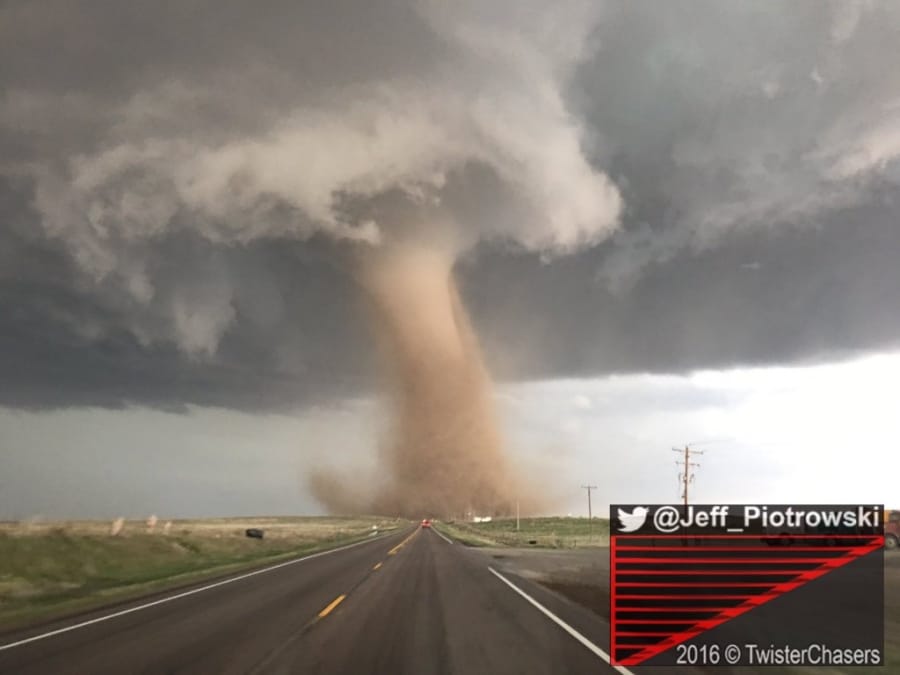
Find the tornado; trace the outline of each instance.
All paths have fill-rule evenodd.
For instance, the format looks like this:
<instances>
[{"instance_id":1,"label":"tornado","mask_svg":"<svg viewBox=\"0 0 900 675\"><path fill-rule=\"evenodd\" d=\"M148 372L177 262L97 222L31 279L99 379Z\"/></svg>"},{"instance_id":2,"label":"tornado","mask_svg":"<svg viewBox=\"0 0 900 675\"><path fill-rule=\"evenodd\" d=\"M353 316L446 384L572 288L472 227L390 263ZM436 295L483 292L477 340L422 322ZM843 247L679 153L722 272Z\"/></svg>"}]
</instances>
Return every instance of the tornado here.
<instances>
[{"instance_id":1,"label":"tornado","mask_svg":"<svg viewBox=\"0 0 900 675\"><path fill-rule=\"evenodd\" d=\"M453 256L437 248L409 245L393 245L359 261L357 273L376 346L385 409L389 417L388 432L380 450L380 474L369 504L354 504L357 510L414 517L439 517L458 518L474 515L503 515L513 513L517 507L533 510L532 497L528 500L506 454L492 399L491 382L475 335L453 277ZM335 488L339 483L320 473L312 480L315 492L328 508L347 511L354 499Z\"/></svg>"}]
</instances>

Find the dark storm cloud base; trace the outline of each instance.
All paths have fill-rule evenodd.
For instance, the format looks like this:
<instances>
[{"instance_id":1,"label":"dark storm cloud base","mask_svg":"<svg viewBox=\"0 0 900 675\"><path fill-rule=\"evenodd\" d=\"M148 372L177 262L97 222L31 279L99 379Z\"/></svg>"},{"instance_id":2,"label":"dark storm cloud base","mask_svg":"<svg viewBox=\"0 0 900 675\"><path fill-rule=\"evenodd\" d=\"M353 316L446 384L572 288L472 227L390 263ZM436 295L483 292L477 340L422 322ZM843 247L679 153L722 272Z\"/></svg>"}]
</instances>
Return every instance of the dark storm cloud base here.
<instances>
[{"instance_id":1,"label":"dark storm cloud base","mask_svg":"<svg viewBox=\"0 0 900 675\"><path fill-rule=\"evenodd\" d=\"M0 11L0 405L34 409L139 404L176 410L193 403L251 410L285 408L370 389L372 341L355 312L359 290L346 273L336 243L316 234L310 216L263 193L248 212L198 227L197 213L176 202L155 219L170 185L141 162L116 173L117 150L140 154L157 143L195 143L197 151L266 140L299 110L322 105L361 83L389 92L419 91L413 103L455 93L501 115L533 108L541 99L527 58L520 71L514 54L533 56L540 72L547 45L526 43L554 26L522 31L541 3L458 6L464 26L486 32L489 49L455 42L456 10L430 15L422 3L276 3L263 13L244 3L203 1L187 6L112 2L82 3L12 1ZM770 9L712 1L690 4L600 6L582 23L591 34L569 78L557 84L560 116L579 133L573 156L610 177L625 201L619 231L571 255L551 259L492 233L501 219L510 234L535 206L502 197L512 188L475 160L450 181L442 197L467 234L482 242L458 263L461 291L493 373L506 380L802 363L896 348L900 345L900 237L895 115L900 70L883 66L900 60L897 3L786 3ZM106 170L113 174L89 203L48 205L81 178L89 183ZM562 3L548 15L564 27L579 5ZM137 215L132 230L96 214ZM505 109L497 102L509 84L521 99ZM80 259L100 251L107 277ZM496 38L502 33L523 43L505 51ZM233 190L249 190L244 172L235 173ZM318 173L301 160L299 173L314 183ZM79 167L92 157L97 172L81 177ZM190 330L203 311L214 325ZM528 136L521 147L553 145Z\"/></svg>"}]
</instances>

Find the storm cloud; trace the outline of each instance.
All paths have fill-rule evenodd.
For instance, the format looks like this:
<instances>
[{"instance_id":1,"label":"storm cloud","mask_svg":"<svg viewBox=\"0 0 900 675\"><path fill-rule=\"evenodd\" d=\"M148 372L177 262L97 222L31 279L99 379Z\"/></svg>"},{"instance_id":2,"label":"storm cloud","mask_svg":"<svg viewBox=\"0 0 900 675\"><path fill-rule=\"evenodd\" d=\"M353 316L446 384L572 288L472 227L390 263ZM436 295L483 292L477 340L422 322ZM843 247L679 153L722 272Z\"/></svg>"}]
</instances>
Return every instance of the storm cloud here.
<instances>
[{"instance_id":1,"label":"storm cloud","mask_svg":"<svg viewBox=\"0 0 900 675\"><path fill-rule=\"evenodd\" d=\"M900 9L887 2L718 3L694 1L643 7L628 3L521 3L339 2L313 8L278 2L256 9L240 3L4 3L0 13L0 405L35 408L138 403L176 409L191 403L258 410L365 391L371 385L372 350L347 259L396 239L427 239L458 253L457 278L492 371L510 379L801 361L895 346L900 335L900 228L898 224L900 117Z\"/></svg>"}]
</instances>

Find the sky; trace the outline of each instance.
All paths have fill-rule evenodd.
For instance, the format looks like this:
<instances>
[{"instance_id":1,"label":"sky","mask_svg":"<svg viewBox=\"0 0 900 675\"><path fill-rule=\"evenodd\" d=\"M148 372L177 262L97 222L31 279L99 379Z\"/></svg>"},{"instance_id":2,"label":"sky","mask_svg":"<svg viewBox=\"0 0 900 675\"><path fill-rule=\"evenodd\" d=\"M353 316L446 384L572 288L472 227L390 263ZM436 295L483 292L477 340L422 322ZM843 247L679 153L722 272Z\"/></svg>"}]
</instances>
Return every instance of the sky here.
<instances>
[{"instance_id":1,"label":"sky","mask_svg":"<svg viewBox=\"0 0 900 675\"><path fill-rule=\"evenodd\" d=\"M603 502L677 499L673 446L709 440L696 481L697 499L897 500L885 476L897 475L896 377L900 340L900 77L900 9L892 1L676 2L643 6L622 2L337 2L315 7L280 1L263 12L236 1L179 5L11 1L0 11L0 518L317 512L303 476L320 464L371 477L386 430L377 361L355 264L379 249L413 241L452 253L458 286L496 384L494 395L509 456L533 475L553 474L554 512L579 513L585 481L597 484Z\"/></svg>"},{"instance_id":2,"label":"sky","mask_svg":"<svg viewBox=\"0 0 900 675\"><path fill-rule=\"evenodd\" d=\"M671 451L688 443L701 452L689 494L698 503L869 503L895 505L900 427L894 383L900 379L900 352L813 366L700 371L683 375L624 375L584 379L563 379L500 385L495 396L516 464L552 497L552 514L586 516L585 484L596 485L592 498L593 514L607 516L609 503L676 503L680 497L678 454ZM360 397L329 406L268 415L196 407L185 414L137 408L121 411L89 409L38 413L7 410L0 414L1 442L8 448L26 448L30 451L4 456L0 485L0 519L88 517L148 517L323 513L322 507L305 491L305 475L313 466L341 469L348 480L366 482L378 471L376 429L381 410L377 400Z\"/></svg>"}]
</instances>

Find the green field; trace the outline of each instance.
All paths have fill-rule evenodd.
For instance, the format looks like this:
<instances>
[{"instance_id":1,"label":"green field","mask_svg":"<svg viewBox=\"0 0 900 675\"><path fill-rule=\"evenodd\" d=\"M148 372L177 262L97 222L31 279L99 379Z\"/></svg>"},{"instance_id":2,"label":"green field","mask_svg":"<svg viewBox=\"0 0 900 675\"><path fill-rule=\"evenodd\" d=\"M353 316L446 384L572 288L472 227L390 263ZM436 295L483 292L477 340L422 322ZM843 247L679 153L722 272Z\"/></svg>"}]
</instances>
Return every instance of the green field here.
<instances>
[{"instance_id":1,"label":"green field","mask_svg":"<svg viewBox=\"0 0 900 675\"><path fill-rule=\"evenodd\" d=\"M0 629L20 625L236 570L365 538L407 523L381 518L286 518L174 520L168 528L161 522L151 531L143 521L127 521L118 535L112 537L109 521L18 523L0 523ZM265 530L264 539L248 539L243 532L251 526Z\"/></svg>"},{"instance_id":2,"label":"green field","mask_svg":"<svg viewBox=\"0 0 900 675\"><path fill-rule=\"evenodd\" d=\"M485 523L437 521L435 527L446 534L471 546L500 546L554 548L570 548L590 546L607 546L609 542L609 520L596 518L590 521L586 518L555 517L521 518L518 531L515 519L496 519Z\"/></svg>"}]
</instances>

